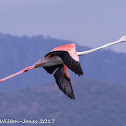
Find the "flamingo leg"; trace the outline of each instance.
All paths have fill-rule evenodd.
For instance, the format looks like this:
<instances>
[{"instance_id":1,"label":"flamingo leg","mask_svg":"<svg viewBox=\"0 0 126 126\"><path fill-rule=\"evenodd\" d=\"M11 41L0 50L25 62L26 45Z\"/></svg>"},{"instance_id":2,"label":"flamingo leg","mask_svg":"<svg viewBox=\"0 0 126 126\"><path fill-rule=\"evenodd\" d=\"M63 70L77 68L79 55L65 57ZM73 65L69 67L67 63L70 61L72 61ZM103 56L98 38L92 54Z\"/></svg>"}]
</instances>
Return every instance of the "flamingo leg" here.
<instances>
[{"instance_id":1,"label":"flamingo leg","mask_svg":"<svg viewBox=\"0 0 126 126\"><path fill-rule=\"evenodd\" d=\"M31 66L27 67L24 69L16 73L2 79L0 79L0 82L2 82L12 78L23 73L28 71L35 68L33 67L35 66Z\"/></svg>"}]
</instances>

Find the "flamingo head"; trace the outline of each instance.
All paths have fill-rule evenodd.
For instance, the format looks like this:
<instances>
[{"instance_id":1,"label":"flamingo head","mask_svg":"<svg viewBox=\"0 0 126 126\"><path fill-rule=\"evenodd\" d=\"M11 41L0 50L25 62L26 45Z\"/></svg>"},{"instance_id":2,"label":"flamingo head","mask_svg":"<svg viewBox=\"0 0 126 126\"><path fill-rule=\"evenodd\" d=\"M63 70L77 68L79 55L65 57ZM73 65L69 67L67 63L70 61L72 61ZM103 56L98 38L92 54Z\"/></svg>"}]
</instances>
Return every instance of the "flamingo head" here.
<instances>
[{"instance_id":1,"label":"flamingo head","mask_svg":"<svg viewBox=\"0 0 126 126\"><path fill-rule=\"evenodd\" d=\"M126 36L124 36L120 38L119 41L123 41L121 42L126 41Z\"/></svg>"}]
</instances>

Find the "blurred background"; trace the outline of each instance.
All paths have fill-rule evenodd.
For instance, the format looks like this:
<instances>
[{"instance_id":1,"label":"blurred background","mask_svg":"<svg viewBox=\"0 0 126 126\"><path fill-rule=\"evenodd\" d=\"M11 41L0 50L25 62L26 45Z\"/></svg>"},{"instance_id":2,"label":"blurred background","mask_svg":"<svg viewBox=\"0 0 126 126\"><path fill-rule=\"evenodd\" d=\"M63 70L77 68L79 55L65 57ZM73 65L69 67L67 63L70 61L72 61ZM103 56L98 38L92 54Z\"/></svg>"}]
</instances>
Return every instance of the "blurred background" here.
<instances>
[{"instance_id":1,"label":"blurred background","mask_svg":"<svg viewBox=\"0 0 126 126\"><path fill-rule=\"evenodd\" d=\"M125 126L126 108L125 110L126 102L126 58L126 43L121 43L88 55L80 57L80 61L84 72L84 76L80 77L70 71L71 80L76 100L72 100L66 96L59 90L53 77L50 75L42 68L30 71L0 84L0 119L8 119L21 120L26 119L30 120L51 119L57 119L54 123L43 125L68 126L72 125L75 126L84 126L82 125L91 126ZM125 14L126 10L126 1L122 0L118 1L110 0L112 1L92 0L80 0L76 1L68 0L35 0L19 0L21 1L13 0L0 1L0 78L5 77L33 64L40 59L44 58L45 54L54 48L54 47L70 43L75 43L77 52L91 49L117 40L126 34L126 18ZM26 125L35 125L26 123ZM24 125L20 123L19 125ZM17 124L12 124L16 126Z\"/></svg>"}]
</instances>

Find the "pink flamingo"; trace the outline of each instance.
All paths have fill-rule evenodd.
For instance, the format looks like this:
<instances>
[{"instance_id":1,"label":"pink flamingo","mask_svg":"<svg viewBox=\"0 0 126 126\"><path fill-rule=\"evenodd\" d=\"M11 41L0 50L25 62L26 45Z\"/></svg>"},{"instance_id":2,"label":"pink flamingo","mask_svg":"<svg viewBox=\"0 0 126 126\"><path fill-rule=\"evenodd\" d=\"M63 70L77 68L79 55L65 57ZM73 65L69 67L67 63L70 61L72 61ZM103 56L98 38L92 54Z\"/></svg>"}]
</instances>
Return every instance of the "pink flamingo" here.
<instances>
[{"instance_id":1,"label":"pink flamingo","mask_svg":"<svg viewBox=\"0 0 126 126\"><path fill-rule=\"evenodd\" d=\"M64 94L65 94L72 99L76 99L75 98L72 87L69 74L68 72L68 68L74 72L74 73L80 75L78 76L83 75L83 71L80 64L78 55L79 56L85 55L99 50L109 46L115 44L126 41L126 36L122 36L118 41L112 42L110 43L97 48L82 52L76 52L75 48L75 44L69 44L54 48L52 51L45 55L45 58L42 60L40 60L37 62L32 66L27 67L24 69L14 74L0 80L0 82L2 82L23 73L36 68L43 67L46 71L54 76L57 84L60 90L64 92Z\"/></svg>"}]
</instances>

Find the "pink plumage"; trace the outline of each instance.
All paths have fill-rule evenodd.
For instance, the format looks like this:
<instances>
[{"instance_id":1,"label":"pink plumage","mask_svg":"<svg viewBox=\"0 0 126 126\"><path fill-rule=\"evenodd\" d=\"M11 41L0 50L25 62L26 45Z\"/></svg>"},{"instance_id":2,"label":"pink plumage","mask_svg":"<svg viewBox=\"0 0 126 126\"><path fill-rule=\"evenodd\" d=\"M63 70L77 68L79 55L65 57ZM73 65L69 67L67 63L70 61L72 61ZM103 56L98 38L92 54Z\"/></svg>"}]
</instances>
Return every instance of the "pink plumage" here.
<instances>
[{"instance_id":1,"label":"pink plumage","mask_svg":"<svg viewBox=\"0 0 126 126\"><path fill-rule=\"evenodd\" d=\"M75 48L75 44L69 44L61 46L60 46L53 49L52 51L61 51L59 50L63 51L67 51L74 60L79 61L79 57L78 56Z\"/></svg>"},{"instance_id":2,"label":"pink plumage","mask_svg":"<svg viewBox=\"0 0 126 126\"><path fill-rule=\"evenodd\" d=\"M46 71L54 76L57 84L60 90L62 90L64 93L65 94L72 99L76 99L75 98L72 87L69 74L68 72L68 68L80 76L81 75L83 75L83 72L80 65L79 58L76 51L75 46L75 44L69 44L61 46L55 48L50 52L47 54L43 60L40 60L32 66L27 67L24 69L14 74L0 80L0 82L4 81L16 76L25 72L29 70L41 67L43 67Z\"/></svg>"},{"instance_id":3,"label":"pink plumage","mask_svg":"<svg viewBox=\"0 0 126 126\"><path fill-rule=\"evenodd\" d=\"M80 75L78 76L83 75L83 72L80 64L78 55L80 56L89 54L90 53L94 52L109 46L112 45L122 42L126 42L126 36L124 36L119 39L119 40L102 46L97 48L82 52L76 52L75 45L76 44L69 44L61 46L55 48L50 52L46 54L44 59L37 62L32 66L27 67L24 69L14 74L0 80L0 82L2 82L16 76L32 69L39 68L39 67L43 67L46 71L54 76L57 84L60 90L62 90L64 93L65 94L72 99L76 99L75 98L72 87L69 74L68 72L68 68L74 72L74 73Z\"/></svg>"}]
</instances>

